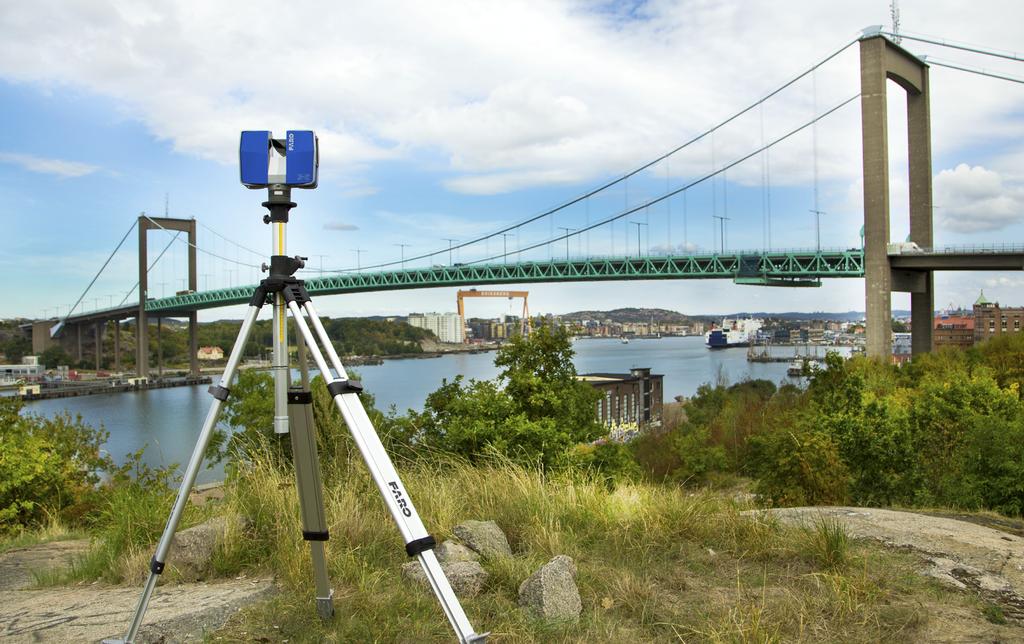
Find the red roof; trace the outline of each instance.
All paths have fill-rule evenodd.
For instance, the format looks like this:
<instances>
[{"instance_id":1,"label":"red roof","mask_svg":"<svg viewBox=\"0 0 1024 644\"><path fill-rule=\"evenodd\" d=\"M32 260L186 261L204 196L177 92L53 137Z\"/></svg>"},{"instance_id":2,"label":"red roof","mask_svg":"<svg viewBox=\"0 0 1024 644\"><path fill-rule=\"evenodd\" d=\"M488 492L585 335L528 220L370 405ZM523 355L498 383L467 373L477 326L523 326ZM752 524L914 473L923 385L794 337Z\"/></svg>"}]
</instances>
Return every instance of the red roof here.
<instances>
[{"instance_id":1,"label":"red roof","mask_svg":"<svg viewBox=\"0 0 1024 644\"><path fill-rule=\"evenodd\" d=\"M937 316L934 320L934 328L939 329L943 328L948 329L963 329L974 330L974 318L967 316L951 316Z\"/></svg>"}]
</instances>

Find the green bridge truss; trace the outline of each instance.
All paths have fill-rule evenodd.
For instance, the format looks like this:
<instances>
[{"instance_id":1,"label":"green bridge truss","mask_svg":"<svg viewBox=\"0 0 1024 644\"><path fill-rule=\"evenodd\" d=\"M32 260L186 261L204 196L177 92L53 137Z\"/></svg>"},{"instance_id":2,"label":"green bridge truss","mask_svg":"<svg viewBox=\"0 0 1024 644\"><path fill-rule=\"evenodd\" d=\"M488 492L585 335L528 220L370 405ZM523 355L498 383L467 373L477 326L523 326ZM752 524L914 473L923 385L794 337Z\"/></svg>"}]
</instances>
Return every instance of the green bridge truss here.
<instances>
[{"instance_id":1,"label":"green bridge truss","mask_svg":"<svg viewBox=\"0 0 1024 644\"><path fill-rule=\"evenodd\" d=\"M673 256L594 258L490 264L462 264L373 272L356 272L304 279L308 291L313 295L325 295L423 288L553 282L674 279L730 279L739 284L792 287L820 286L822 278L859 278L864 276L863 249L823 250L817 251L781 251ZM254 284L219 290L198 292L150 300L146 304L146 311L172 314L249 302L254 290Z\"/></svg>"}]
</instances>

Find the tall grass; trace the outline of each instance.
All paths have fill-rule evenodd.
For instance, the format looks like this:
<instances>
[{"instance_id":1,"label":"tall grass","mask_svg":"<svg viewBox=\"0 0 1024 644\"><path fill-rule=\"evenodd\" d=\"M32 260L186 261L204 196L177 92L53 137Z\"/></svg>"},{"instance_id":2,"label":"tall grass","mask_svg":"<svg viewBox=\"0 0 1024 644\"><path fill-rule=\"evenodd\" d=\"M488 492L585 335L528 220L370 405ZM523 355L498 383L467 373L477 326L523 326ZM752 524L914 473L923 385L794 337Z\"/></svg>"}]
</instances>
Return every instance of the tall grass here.
<instances>
[{"instance_id":1,"label":"tall grass","mask_svg":"<svg viewBox=\"0 0 1024 644\"><path fill-rule=\"evenodd\" d=\"M860 567L848 575L838 564L840 547L849 558L852 545L820 545L819 534L786 528L764 515L742 515L740 506L723 496L643 483L624 483L610 489L605 480L570 472L551 475L496 459L481 467L439 458L400 464L404 482L428 529L440 540L450 538L452 526L466 519L493 519L505 530L515 557L482 562L490 577L482 594L463 603L474 624L504 642L593 641L772 641L798 639L881 642L919 620L911 577L900 574L902 564L879 565L868 550L857 556ZM315 619L308 547L302 540L293 472L279 467L271 454L256 451L230 482L226 510L250 518L253 528L223 552L224 574L248 565L272 571L286 591L270 603L243 613L219 634L229 640L263 636L300 641L451 641L451 632L431 593L400 578L400 566L407 561L400 537L361 461L341 459L327 466L325 496L331 539L328 543L329 568L336 595L337 618L326 623ZM517 586L531 573L556 554L567 554L576 560L584 614L577 623L545 623L518 608Z\"/></svg>"}]
</instances>

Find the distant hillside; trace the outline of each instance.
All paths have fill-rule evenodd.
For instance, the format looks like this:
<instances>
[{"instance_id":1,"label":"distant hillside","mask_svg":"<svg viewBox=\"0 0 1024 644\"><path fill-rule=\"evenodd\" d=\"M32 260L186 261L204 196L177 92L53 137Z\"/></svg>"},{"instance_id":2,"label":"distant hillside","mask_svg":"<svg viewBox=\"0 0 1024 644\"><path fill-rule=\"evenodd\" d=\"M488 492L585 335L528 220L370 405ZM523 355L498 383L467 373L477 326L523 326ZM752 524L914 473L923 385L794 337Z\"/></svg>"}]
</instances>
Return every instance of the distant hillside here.
<instances>
[{"instance_id":1,"label":"distant hillside","mask_svg":"<svg viewBox=\"0 0 1024 644\"><path fill-rule=\"evenodd\" d=\"M620 308L608 311L591 310L571 312L560 316L564 319L578 320L582 319L597 320L605 320L609 319L616 323L639 322L650 322L653 318L654 322L667 323L687 323L693 316L687 316L675 311L657 308Z\"/></svg>"},{"instance_id":2,"label":"distant hillside","mask_svg":"<svg viewBox=\"0 0 1024 644\"><path fill-rule=\"evenodd\" d=\"M829 320L849 322L863 320L866 314L861 311L833 312L756 312L744 312L732 313L722 316L731 318L740 317L770 318L796 321L815 320ZM892 310L893 317L910 317L910 311L903 310Z\"/></svg>"},{"instance_id":3,"label":"distant hillside","mask_svg":"<svg viewBox=\"0 0 1024 644\"><path fill-rule=\"evenodd\" d=\"M863 311L829 312L801 312L797 311L779 312L752 311L736 312L725 314L709 314L703 313L687 315L676 311L656 308L622 308L607 311L595 310L577 311L561 315L562 319L573 320L587 319L596 320L604 320L609 319L616 323L639 322L648 322L653 318L654 322L669 323L686 323L692 320L719 320L724 317L733 318L767 318L796 321L829 320L850 322L864 319L865 315ZM909 317L910 311L905 310L893 310L891 314L895 317Z\"/></svg>"}]
</instances>

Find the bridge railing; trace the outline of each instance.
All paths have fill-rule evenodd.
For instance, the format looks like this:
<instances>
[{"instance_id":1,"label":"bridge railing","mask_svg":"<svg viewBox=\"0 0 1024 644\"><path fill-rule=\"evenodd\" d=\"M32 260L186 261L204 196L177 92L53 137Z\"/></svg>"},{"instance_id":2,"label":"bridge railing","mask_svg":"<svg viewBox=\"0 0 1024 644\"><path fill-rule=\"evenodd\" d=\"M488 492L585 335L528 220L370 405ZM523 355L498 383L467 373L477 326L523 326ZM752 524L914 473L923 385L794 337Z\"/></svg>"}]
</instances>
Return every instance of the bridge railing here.
<instances>
[{"instance_id":1,"label":"bridge railing","mask_svg":"<svg viewBox=\"0 0 1024 644\"><path fill-rule=\"evenodd\" d=\"M921 251L925 253L936 254L975 254L998 253L1024 253L1024 244L1018 243L1004 243L1000 244L980 244L958 245L951 245L929 248L922 248Z\"/></svg>"}]
</instances>

